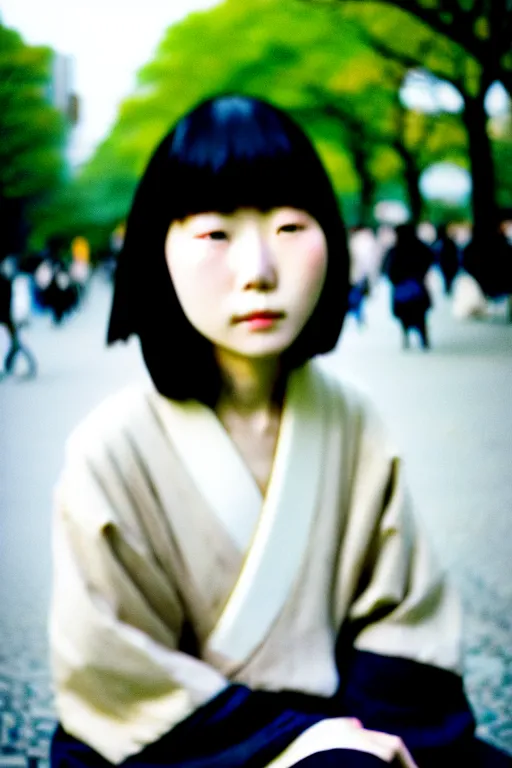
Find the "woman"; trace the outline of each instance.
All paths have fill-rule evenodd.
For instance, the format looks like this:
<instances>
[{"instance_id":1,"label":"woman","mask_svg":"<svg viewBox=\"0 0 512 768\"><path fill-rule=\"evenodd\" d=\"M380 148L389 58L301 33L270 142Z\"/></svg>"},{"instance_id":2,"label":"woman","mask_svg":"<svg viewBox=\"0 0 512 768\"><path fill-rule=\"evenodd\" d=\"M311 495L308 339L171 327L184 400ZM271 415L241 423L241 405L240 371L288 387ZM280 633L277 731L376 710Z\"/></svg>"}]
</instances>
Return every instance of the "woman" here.
<instances>
[{"instance_id":1,"label":"woman","mask_svg":"<svg viewBox=\"0 0 512 768\"><path fill-rule=\"evenodd\" d=\"M430 250L417 236L413 225L409 223L398 226L396 230L396 243L389 251L386 257L383 270L388 277L392 285L392 313L401 323L403 334L403 348L409 348L409 333L411 329L416 329L419 334L422 347L427 350L430 345L426 321L426 315L431 305L430 297L424 282L427 273L433 262L433 256Z\"/></svg>"},{"instance_id":2,"label":"woman","mask_svg":"<svg viewBox=\"0 0 512 768\"><path fill-rule=\"evenodd\" d=\"M459 677L459 604L432 566L422 537L415 530L400 465L370 407L309 360L335 347L347 307L348 259L344 230L330 182L307 137L284 113L256 99L230 96L209 100L183 118L155 151L136 192L119 261L108 337L109 343L137 334L153 386L129 389L108 399L79 426L68 442L66 464L58 487L55 529L55 578L51 622L51 644L59 725L52 744L52 766L233 766L377 766L388 764L419 765L471 765L474 724Z\"/></svg>"}]
</instances>

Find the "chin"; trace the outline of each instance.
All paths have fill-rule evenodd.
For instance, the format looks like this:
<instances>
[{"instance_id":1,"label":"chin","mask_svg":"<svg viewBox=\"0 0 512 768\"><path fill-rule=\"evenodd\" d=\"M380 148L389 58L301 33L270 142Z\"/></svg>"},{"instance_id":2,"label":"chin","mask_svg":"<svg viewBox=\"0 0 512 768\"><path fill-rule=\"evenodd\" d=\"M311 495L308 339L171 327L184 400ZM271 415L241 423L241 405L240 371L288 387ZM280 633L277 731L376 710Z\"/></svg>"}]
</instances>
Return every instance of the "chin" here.
<instances>
[{"instance_id":1,"label":"chin","mask_svg":"<svg viewBox=\"0 0 512 768\"><path fill-rule=\"evenodd\" d=\"M255 360L269 358L275 358L279 357L288 350L299 334L291 333L282 330L286 332L276 333L256 333L244 338L221 338L220 334L215 338L209 337L213 345L241 358L251 359Z\"/></svg>"},{"instance_id":2,"label":"chin","mask_svg":"<svg viewBox=\"0 0 512 768\"><path fill-rule=\"evenodd\" d=\"M248 345L232 350L241 356L251 359L272 358L278 357L284 353L291 345L293 341L280 343L276 341L275 343L271 343Z\"/></svg>"}]
</instances>

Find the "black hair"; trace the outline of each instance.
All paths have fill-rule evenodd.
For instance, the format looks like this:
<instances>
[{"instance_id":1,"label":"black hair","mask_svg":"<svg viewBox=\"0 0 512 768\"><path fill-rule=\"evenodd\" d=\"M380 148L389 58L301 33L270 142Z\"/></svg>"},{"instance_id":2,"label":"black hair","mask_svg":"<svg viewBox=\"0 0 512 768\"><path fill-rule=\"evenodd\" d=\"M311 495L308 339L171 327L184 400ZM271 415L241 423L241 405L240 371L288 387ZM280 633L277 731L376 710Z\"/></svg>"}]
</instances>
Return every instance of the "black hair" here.
<instances>
[{"instance_id":1,"label":"black hair","mask_svg":"<svg viewBox=\"0 0 512 768\"><path fill-rule=\"evenodd\" d=\"M309 139L288 115L268 103L251 97L228 95L207 100L185 115L163 139L153 154L136 190L127 222L124 244L119 256L107 340L109 344L135 334L139 336L144 360L157 390L165 396L179 400L195 398L213 407L220 391L220 375L214 356L213 346L188 321L177 298L166 263L164 246L170 224L192 214L213 211L229 213L245 206L265 211L280 206L295 207L306 211L318 221L325 235L328 248L328 263L324 286L314 311L299 336L282 356L283 367L289 370L302 364L315 355L331 351L337 343L347 307L349 263L345 230L331 183Z\"/></svg>"}]
</instances>

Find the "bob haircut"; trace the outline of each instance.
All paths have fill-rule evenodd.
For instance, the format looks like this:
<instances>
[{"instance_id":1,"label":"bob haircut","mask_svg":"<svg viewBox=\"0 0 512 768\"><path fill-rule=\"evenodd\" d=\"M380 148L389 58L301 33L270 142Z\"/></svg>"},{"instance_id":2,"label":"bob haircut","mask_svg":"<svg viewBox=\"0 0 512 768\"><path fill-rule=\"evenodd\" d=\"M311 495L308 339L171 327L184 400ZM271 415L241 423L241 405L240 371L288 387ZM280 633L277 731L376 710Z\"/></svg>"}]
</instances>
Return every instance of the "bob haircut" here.
<instances>
[{"instance_id":1,"label":"bob haircut","mask_svg":"<svg viewBox=\"0 0 512 768\"><path fill-rule=\"evenodd\" d=\"M177 298L166 263L165 242L170 225L191 215L210 211L229 213L244 207L267 211L275 207L288 206L306 211L318 221L326 237L328 252L326 279L315 309L299 336L281 357L284 372L299 366L315 355L331 351L338 340L347 307L349 262L345 230L330 181L310 141L299 127L284 113L266 102L247 96L225 95L207 100L185 115L163 139L153 154L136 190L127 222L125 241L119 256L107 340L109 344L135 334L139 336L144 361L157 390L165 396L177 400L193 398L213 407L219 395L221 380L212 345L188 321Z\"/></svg>"}]
</instances>

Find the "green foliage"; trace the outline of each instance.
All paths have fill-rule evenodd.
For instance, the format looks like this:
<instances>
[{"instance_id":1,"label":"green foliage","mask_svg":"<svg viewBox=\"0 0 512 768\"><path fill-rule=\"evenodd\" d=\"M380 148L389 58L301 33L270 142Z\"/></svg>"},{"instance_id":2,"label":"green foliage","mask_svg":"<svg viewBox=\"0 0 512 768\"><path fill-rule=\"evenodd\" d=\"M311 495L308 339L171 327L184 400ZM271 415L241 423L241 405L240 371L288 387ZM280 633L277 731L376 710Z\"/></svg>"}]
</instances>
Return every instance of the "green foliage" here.
<instances>
[{"instance_id":1,"label":"green foliage","mask_svg":"<svg viewBox=\"0 0 512 768\"><path fill-rule=\"evenodd\" d=\"M315 12L292 1L279 3L274 0L249 0L243 4L230 1L206 13L194 14L166 32L154 59L139 72L139 86L135 94L121 105L115 127L80 174L69 196L73 201L66 219L66 228L88 227L96 218L102 222L109 219L112 227L126 216L136 182L152 150L173 123L185 112L201 100L216 93L236 91L268 98L300 116L300 110L311 101L305 86L309 81L323 83L343 66L347 66L361 48L359 41L347 31L343 39L338 35L333 36L331 20L324 12ZM320 131L314 137L340 192L351 192L357 183L339 132L336 128L336 139ZM356 90L350 79L360 80L365 57L360 56L346 81L347 90ZM121 176L125 180L114 199L110 194L113 180ZM59 206L59 215L52 220L56 227L62 227L63 206ZM370 71L377 72L374 63Z\"/></svg>"},{"instance_id":2,"label":"green foliage","mask_svg":"<svg viewBox=\"0 0 512 768\"><path fill-rule=\"evenodd\" d=\"M475 227L490 232L494 226L497 198L504 193L494 185L494 175L503 176L503 170L494 167L490 137L486 129L485 97L488 87L499 75L510 91L512 70L507 70L501 50L509 52L512 35L512 9L504 6L502 0L485 0L463 8L458 2L447 0L412 0L406 4L393 0L376 0L372 2L353 0L338 0L333 7L341 8L344 15L360 28L363 38L388 61L390 73L405 68L420 68L450 82L459 90L465 105L461 118L464 125L465 137L458 120L443 120L447 130L439 131L441 121L437 115L431 125L438 135L434 138L430 130L424 133L421 123L425 123L425 115L416 124L409 114L406 137L397 151L401 152L406 166L411 169L411 156L419 169L422 165L423 147L445 155L444 159L450 159L463 165L470 165L472 180L472 211ZM403 152L405 147L409 152L407 160ZM411 152L410 138L414 144Z\"/></svg>"},{"instance_id":3,"label":"green foliage","mask_svg":"<svg viewBox=\"0 0 512 768\"><path fill-rule=\"evenodd\" d=\"M512 117L510 117L505 128L493 142L493 151L496 173L497 199L499 207L503 209L512 209Z\"/></svg>"},{"instance_id":4,"label":"green foliage","mask_svg":"<svg viewBox=\"0 0 512 768\"><path fill-rule=\"evenodd\" d=\"M155 146L180 116L206 97L225 92L238 92L263 97L290 111L311 136L327 166L344 207L354 213L361 190L371 188L376 201L387 190L404 190L405 171L410 184L431 163L447 160L467 166L467 135L458 115L424 115L407 109L400 99L400 89L412 55L436 73L452 79L461 78L469 89L480 79L480 64L460 47L408 14L376 2L319 4L286 0L229 0L209 11L194 14L167 30L153 59L139 71L137 91L121 105L113 130L52 209L46 211L44 227L102 238L127 214L137 180ZM394 61L383 55L375 41L393 42L397 55Z\"/></svg>"},{"instance_id":5,"label":"green foliage","mask_svg":"<svg viewBox=\"0 0 512 768\"><path fill-rule=\"evenodd\" d=\"M425 218L433 223L436 227L442 224L453 222L467 222L471 220L471 209L469 203L456 205L457 204L451 204L443 200L429 200L425 206Z\"/></svg>"},{"instance_id":6,"label":"green foliage","mask_svg":"<svg viewBox=\"0 0 512 768\"><path fill-rule=\"evenodd\" d=\"M64 175L63 148L65 129L61 116L48 102L47 95L50 83L51 61L51 52L48 48L26 46L17 33L0 25L0 196L10 198L28 198L48 192L60 182Z\"/></svg>"},{"instance_id":7,"label":"green foliage","mask_svg":"<svg viewBox=\"0 0 512 768\"><path fill-rule=\"evenodd\" d=\"M29 223L37 213L38 206L44 204L65 180L66 166L64 151L66 130L64 121L60 114L49 102L51 79L52 53L49 48L28 46L16 32L0 25L0 258L11 252L22 253L27 247L27 231Z\"/></svg>"},{"instance_id":8,"label":"green foliage","mask_svg":"<svg viewBox=\"0 0 512 768\"><path fill-rule=\"evenodd\" d=\"M495 80L501 80L512 94L512 6L508 0L428 0L375 0L376 16L381 15L379 9L402 12L413 21L418 21L432 32L436 33L445 40L448 45L455 45L467 55L480 69L486 86ZM345 8L372 5L366 0L334 0Z\"/></svg>"}]
</instances>

